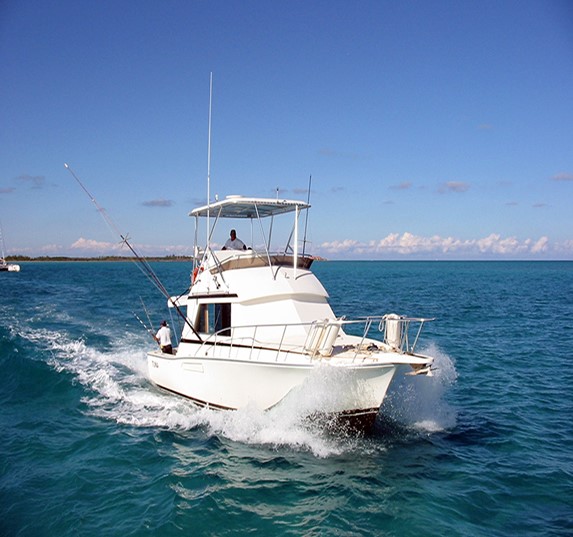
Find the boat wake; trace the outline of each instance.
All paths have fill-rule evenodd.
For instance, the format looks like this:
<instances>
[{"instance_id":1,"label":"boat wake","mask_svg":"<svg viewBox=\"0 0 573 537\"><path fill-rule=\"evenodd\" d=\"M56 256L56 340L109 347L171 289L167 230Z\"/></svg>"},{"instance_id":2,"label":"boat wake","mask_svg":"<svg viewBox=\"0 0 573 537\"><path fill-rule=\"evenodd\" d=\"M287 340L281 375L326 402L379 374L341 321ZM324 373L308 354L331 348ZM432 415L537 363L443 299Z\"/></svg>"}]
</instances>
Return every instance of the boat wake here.
<instances>
[{"instance_id":1,"label":"boat wake","mask_svg":"<svg viewBox=\"0 0 573 537\"><path fill-rule=\"evenodd\" d=\"M328 367L320 368L294 393L289 394L279 405L267 412L248 406L236 412L222 412L195 406L191 401L163 391L152 385L148 377L145 351L140 350L149 345L139 336L102 350L85 343L84 339L72 339L58 332L44 329L20 330L20 335L31 342L42 347L50 357L47 362L56 372L68 374L84 388L82 400L86 414L125 425L137 427L164 428L178 432L202 429L208 434L223 437L233 441L275 449L284 447L309 452L318 457L329 457L355 451L363 440L351 434L332 434L318 422L310 422L305 418L313 412L328 413L337 406L341 398L347 399L364 387L350 381L340 369ZM456 375L452 360L436 349L431 350L438 359L438 368L433 378L404 377L402 388L390 392L383 408L391 418L408 427L431 433L451 427L455 422L455 413L442 398L446 389L455 379Z\"/></svg>"}]
</instances>

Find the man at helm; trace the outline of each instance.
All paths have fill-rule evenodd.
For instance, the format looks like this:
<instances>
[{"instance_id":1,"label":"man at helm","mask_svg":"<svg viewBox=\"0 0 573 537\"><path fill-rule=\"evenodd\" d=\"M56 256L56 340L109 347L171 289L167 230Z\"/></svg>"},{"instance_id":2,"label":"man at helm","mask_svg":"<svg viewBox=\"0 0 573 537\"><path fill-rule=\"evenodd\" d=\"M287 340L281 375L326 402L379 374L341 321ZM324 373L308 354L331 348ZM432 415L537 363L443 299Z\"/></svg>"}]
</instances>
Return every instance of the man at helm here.
<instances>
[{"instance_id":1,"label":"man at helm","mask_svg":"<svg viewBox=\"0 0 573 537\"><path fill-rule=\"evenodd\" d=\"M222 250L228 250L226 249L235 250L246 250L246 246L241 240L237 238L235 229L230 230L230 239L227 240Z\"/></svg>"}]
</instances>

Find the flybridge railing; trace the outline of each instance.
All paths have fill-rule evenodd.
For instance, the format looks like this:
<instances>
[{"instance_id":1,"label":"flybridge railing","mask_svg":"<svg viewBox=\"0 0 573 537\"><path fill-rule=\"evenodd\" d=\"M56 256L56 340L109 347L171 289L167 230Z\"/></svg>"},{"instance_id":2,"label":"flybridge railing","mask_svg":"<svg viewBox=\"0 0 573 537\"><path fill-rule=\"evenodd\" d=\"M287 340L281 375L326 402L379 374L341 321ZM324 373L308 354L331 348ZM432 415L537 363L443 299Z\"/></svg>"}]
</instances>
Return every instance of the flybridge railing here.
<instances>
[{"instance_id":1,"label":"flybridge railing","mask_svg":"<svg viewBox=\"0 0 573 537\"><path fill-rule=\"evenodd\" d=\"M214 250L209 247L203 257L202 263L193 269L196 276L202 267L211 266L222 278L225 282L224 273L229 270L244 268L269 267L273 270L273 267L284 266L286 267L295 265L299 268L308 269L312 264L315 258L307 254L300 254L296 257L296 261L293 253L281 252L277 252L261 253L253 249L245 250Z\"/></svg>"},{"instance_id":2,"label":"flybridge railing","mask_svg":"<svg viewBox=\"0 0 573 537\"><path fill-rule=\"evenodd\" d=\"M208 355L210 350L215 357L253 360L258 358L262 353L274 353L277 362L291 354L305 355L317 359L327 359L334 355L348 351L353 352L355 359L363 358L372 353L382 350L406 354L414 354L424 323L435 319L406 317L391 314L382 316L372 316L356 320L338 319L328 319L306 323L271 324L247 325L222 328L204 339L199 352ZM358 326L362 324L364 328L361 335L346 334L342 329L343 326ZM382 342L368 336L373 327L383 334ZM410 334L413 324L419 325L413 340ZM239 355L248 349L248 356Z\"/></svg>"}]
</instances>

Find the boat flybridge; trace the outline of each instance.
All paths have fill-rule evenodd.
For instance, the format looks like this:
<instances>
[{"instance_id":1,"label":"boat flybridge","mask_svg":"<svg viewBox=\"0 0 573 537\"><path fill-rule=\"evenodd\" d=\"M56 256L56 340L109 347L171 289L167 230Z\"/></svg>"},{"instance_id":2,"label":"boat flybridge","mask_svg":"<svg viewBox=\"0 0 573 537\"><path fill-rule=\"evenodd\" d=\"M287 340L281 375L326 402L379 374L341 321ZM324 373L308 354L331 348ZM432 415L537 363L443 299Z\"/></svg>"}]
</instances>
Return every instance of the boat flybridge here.
<instances>
[{"instance_id":1,"label":"boat flybridge","mask_svg":"<svg viewBox=\"0 0 573 537\"><path fill-rule=\"evenodd\" d=\"M307 254L299 238L300 214L311 206L301 201L230 196L194 210L189 215L195 218L195 259L189 290L179 297L170 297L168 304L181 312L186 308L185 321L177 348L170 355L155 349L147 354L150 378L158 386L189 398L199 405L222 410L234 410L253 405L262 410L272 409L286 399L296 397L302 387L318 377L332 381L331 395L308 414L336 416L372 425L389 386L397 371L417 375L431 375L432 358L415 352L421 329L427 319L405 317L393 314L374 316L353 320L335 315L328 302L328 294L311 269L314 258ZM241 250L224 249L212 241L217 225L232 218L235 226L250 220L251 245ZM293 224L282 228L287 238L285 247L272 250L273 230L280 229L278 219L291 215ZM207 234L206 247L201 251L197 249L199 223L206 220ZM256 230L261 238L253 238Z\"/></svg>"}]
</instances>

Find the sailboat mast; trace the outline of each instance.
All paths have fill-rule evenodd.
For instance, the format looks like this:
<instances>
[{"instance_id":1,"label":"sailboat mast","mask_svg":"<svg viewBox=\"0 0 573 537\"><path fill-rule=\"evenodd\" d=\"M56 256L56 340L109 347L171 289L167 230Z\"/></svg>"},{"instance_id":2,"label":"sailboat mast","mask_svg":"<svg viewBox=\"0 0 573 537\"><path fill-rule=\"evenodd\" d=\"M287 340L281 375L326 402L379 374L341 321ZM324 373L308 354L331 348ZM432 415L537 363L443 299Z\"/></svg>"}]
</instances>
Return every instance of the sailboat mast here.
<instances>
[{"instance_id":1,"label":"sailboat mast","mask_svg":"<svg viewBox=\"0 0 573 537\"><path fill-rule=\"evenodd\" d=\"M0 239L1 255L0 260L3 262L5 262L5 248L4 239L2 231L2 226L0 221Z\"/></svg>"}]
</instances>

